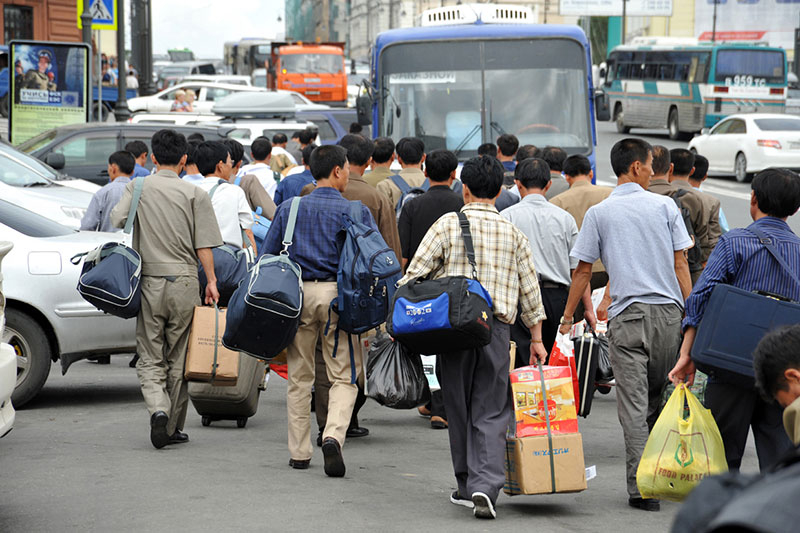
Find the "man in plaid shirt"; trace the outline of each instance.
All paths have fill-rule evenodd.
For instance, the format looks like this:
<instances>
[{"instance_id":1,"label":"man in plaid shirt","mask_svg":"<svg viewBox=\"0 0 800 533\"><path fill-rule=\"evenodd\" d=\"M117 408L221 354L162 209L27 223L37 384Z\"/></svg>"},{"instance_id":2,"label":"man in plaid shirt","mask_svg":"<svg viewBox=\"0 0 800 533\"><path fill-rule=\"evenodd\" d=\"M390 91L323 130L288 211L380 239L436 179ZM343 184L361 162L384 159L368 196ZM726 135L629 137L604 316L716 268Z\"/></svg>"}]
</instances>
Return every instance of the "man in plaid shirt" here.
<instances>
[{"instance_id":1,"label":"man in plaid shirt","mask_svg":"<svg viewBox=\"0 0 800 533\"><path fill-rule=\"evenodd\" d=\"M532 331L531 357L544 361L547 355L542 343L541 321L545 319L538 282L528 239L518 228L500 216L494 204L502 189L504 169L494 157L481 156L465 162L461 175L465 205L461 210L468 218L475 250L478 279L491 295L494 313L491 342L482 348L444 354L441 359L442 387L448 420L451 455L458 487L451 495L451 503L473 508L476 518L495 518L494 504L504 483L505 437L510 418L509 371L510 326L516 319L519 305L522 320ZM456 213L448 213L437 220L424 237L400 283L404 284L413 278L428 277L435 279L448 276L472 276L472 269L467 258Z\"/></svg>"}]
</instances>

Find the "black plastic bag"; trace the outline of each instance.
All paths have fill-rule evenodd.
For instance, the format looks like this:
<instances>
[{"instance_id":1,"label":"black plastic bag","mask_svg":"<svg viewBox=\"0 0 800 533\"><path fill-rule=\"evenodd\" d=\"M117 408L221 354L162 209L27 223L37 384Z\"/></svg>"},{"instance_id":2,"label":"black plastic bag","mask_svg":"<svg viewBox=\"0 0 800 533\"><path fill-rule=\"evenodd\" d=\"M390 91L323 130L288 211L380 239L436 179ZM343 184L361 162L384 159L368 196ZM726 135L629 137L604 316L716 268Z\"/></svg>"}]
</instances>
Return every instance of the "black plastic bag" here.
<instances>
[{"instance_id":1,"label":"black plastic bag","mask_svg":"<svg viewBox=\"0 0 800 533\"><path fill-rule=\"evenodd\" d=\"M419 355L409 352L405 347L385 333L381 332L376 337L371 346L368 354L366 370L366 395L384 406L396 409L411 409L427 403L430 399L431 394Z\"/></svg>"},{"instance_id":2,"label":"black plastic bag","mask_svg":"<svg viewBox=\"0 0 800 533\"><path fill-rule=\"evenodd\" d=\"M597 383L602 384L608 383L614 379L614 375L609 354L609 343L608 338L604 335L601 334L597 336L600 346L599 354L597 359L598 363L596 375L596 379Z\"/></svg>"}]
</instances>

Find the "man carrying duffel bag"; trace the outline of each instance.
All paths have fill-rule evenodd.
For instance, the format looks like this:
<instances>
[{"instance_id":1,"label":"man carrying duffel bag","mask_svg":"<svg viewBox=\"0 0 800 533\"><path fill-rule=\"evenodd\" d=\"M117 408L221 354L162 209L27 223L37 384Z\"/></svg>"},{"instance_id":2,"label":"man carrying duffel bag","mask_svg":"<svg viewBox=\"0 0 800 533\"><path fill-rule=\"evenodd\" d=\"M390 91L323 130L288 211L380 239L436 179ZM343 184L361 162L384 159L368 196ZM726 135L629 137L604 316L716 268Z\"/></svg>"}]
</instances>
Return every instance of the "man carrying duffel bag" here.
<instances>
[{"instance_id":1,"label":"man carrying duffel bag","mask_svg":"<svg viewBox=\"0 0 800 533\"><path fill-rule=\"evenodd\" d=\"M760 469L764 470L788 450L791 444L782 427L780 406L761 398L754 385L751 353L766 332L790 318L800 316L800 239L785 221L800 208L800 176L786 169L769 169L758 174L752 181L750 212L754 222L746 228L733 229L721 237L686 303L686 316L683 322L684 334L679 360L669 375L673 382L693 382L696 362L709 376L705 400L720 429L730 471L737 471L740 466L749 430L752 425ZM710 367L707 362L709 355L715 356L716 362Z\"/></svg>"},{"instance_id":2,"label":"man carrying duffel bag","mask_svg":"<svg viewBox=\"0 0 800 533\"><path fill-rule=\"evenodd\" d=\"M468 278L470 292L489 292L489 314L484 310L476 320L491 330L487 343L449 353L432 348L428 353L441 353L442 388L447 415L452 461L458 489L449 496L452 503L471 508L477 518L494 518L496 499L505 481L506 432L510 418L509 369L510 325L515 321L519 302L523 321L530 329L534 340L541 340L541 322L545 317L536 273L527 237L517 228L499 215L494 204L501 191L504 169L494 157L482 156L465 162L461 175L465 205L459 213L446 213L431 226L418 248L400 284L415 284L426 277L435 281L447 277L456 282L459 277ZM390 324L395 330L416 320L406 320L398 305L403 286L397 292ZM544 361L547 355L541 342L532 342L531 357ZM410 315L419 316L426 314L427 304L416 306L409 303ZM445 312L440 314L450 326L456 317ZM463 333L457 332L455 341L468 336L469 324ZM421 334L426 338L433 339L433 330Z\"/></svg>"},{"instance_id":3,"label":"man carrying duffel bag","mask_svg":"<svg viewBox=\"0 0 800 533\"><path fill-rule=\"evenodd\" d=\"M205 292L205 302L209 304L219 300L211 248L222 245L222 240L209 195L198 187L180 179L178 175L186 161L187 142L183 135L168 129L155 132L151 141L153 161L158 171L145 179L134 222L133 247L140 255L142 262L142 281L141 308L137 317L137 371L144 399L151 417L151 442L155 448L188 441L188 436L182 432L188 404L187 386L183 376L185 359L194 310L199 303L198 258L202 264L208 280ZM135 184L131 182L126 188L121 200L111 212L111 223L121 228L126 222Z\"/></svg>"}]
</instances>

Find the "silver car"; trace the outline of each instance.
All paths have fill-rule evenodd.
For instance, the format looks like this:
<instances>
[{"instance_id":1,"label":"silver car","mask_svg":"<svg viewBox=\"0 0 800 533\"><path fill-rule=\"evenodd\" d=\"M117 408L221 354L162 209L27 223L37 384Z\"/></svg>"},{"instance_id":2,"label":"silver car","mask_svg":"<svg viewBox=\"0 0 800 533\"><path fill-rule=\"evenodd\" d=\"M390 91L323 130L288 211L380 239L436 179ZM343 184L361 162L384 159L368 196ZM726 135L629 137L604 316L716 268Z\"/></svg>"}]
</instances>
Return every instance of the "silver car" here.
<instances>
[{"instance_id":1,"label":"silver car","mask_svg":"<svg viewBox=\"0 0 800 533\"><path fill-rule=\"evenodd\" d=\"M135 349L135 320L125 320L103 313L82 299L76 289L81 266L72 264L70 260L75 254L91 250L104 242L119 241L124 235L120 233L78 232L7 201L0 199L0 241L11 241L15 245L2 262L4 295L6 299L6 325L1 341L10 344L17 355L17 376L15 392L12 399L15 406L20 407L35 397L45 384L53 361L61 360L62 375L73 362L93 356L115 353L133 353Z\"/></svg>"}]
</instances>

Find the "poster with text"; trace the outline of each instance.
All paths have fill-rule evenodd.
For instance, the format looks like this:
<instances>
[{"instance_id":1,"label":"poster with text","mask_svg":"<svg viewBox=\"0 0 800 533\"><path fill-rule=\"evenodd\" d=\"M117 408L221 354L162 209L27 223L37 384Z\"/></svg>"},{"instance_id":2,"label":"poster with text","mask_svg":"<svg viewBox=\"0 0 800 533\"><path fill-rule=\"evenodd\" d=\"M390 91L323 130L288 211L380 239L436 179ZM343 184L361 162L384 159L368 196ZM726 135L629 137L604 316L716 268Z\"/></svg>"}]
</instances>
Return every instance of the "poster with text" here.
<instances>
[{"instance_id":1,"label":"poster with text","mask_svg":"<svg viewBox=\"0 0 800 533\"><path fill-rule=\"evenodd\" d=\"M794 29L800 20L800 0L696 0L695 5L695 35L702 41L711 41L714 15L714 5L716 1L716 41L762 41L774 46L790 49L794 48Z\"/></svg>"},{"instance_id":2,"label":"poster with text","mask_svg":"<svg viewBox=\"0 0 800 533\"><path fill-rule=\"evenodd\" d=\"M89 90L89 49L85 44L23 41L13 41L9 44L10 52L10 66L14 70L10 77L9 140L16 145L56 127L88 121L91 94Z\"/></svg>"}]
</instances>

